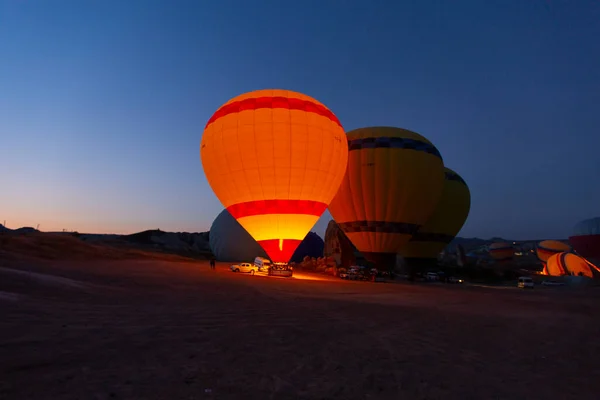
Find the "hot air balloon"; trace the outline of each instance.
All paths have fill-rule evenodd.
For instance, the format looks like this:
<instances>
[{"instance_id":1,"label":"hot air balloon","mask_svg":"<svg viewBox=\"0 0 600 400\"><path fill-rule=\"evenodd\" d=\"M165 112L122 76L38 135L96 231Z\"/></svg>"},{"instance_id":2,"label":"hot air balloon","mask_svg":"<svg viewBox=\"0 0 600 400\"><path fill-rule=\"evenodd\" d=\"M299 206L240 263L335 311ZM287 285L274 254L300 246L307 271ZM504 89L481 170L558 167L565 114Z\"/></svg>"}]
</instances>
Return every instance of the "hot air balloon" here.
<instances>
[{"instance_id":1,"label":"hot air balloon","mask_svg":"<svg viewBox=\"0 0 600 400\"><path fill-rule=\"evenodd\" d=\"M241 95L230 100L215 112L206 125L201 143L200 155L206 177L215 194L230 213L264 249L273 262L287 262L334 196L344 176L348 155L347 141L340 121L327 107L309 96L287 90L261 90Z\"/></svg>"},{"instance_id":2,"label":"hot air balloon","mask_svg":"<svg viewBox=\"0 0 600 400\"><path fill-rule=\"evenodd\" d=\"M594 278L593 266L584 259L574 254L565 252L561 252L553 255L548 258L546 265L544 269L544 274L554 276L570 275L579 276L585 276L590 278Z\"/></svg>"},{"instance_id":3,"label":"hot air balloon","mask_svg":"<svg viewBox=\"0 0 600 400\"><path fill-rule=\"evenodd\" d=\"M600 217L588 219L579 222L574 228L573 235L569 237L569 241L576 252L584 257L595 261L600 260Z\"/></svg>"},{"instance_id":4,"label":"hot air balloon","mask_svg":"<svg viewBox=\"0 0 600 400\"><path fill-rule=\"evenodd\" d=\"M546 263L549 257L555 254L563 252L567 252L571 251L571 247L567 244L556 240L545 240L538 243L536 247L536 253L538 258L542 263Z\"/></svg>"},{"instance_id":5,"label":"hot air balloon","mask_svg":"<svg viewBox=\"0 0 600 400\"><path fill-rule=\"evenodd\" d=\"M412 131L391 127L371 127L357 129L347 133L349 150L348 169L338 192L328 207L334 219L363 256L380 268L393 266L396 262L396 255L420 227L427 222L439 201L444 183L444 170L442 158L436 147L424 137Z\"/></svg>"},{"instance_id":6,"label":"hot air balloon","mask_svg":"<svg viewBox=\"0 0 600 400\"><path fill-rule=\"evenodd\" d=\"M488 250L491 257L497 262L506 262L512 260L514 256L514 249L511 243L504 242L496 242L489 245Z\"/></svg>"},{"instance_id":7,"label":"hot air balloon","mask_svg":"<svg viewBox=\"0 0 600 400\"><path fill-rule=\"evenodd\" d=\"M407 265L415 267L436 264L437 257L459 232L467 219L470 209L470 191L465 181L455 171L445 167L445 178L442 194L433 214L426 223L415 234L400 252L404 258Z\"/></svg>"}]
</instances>

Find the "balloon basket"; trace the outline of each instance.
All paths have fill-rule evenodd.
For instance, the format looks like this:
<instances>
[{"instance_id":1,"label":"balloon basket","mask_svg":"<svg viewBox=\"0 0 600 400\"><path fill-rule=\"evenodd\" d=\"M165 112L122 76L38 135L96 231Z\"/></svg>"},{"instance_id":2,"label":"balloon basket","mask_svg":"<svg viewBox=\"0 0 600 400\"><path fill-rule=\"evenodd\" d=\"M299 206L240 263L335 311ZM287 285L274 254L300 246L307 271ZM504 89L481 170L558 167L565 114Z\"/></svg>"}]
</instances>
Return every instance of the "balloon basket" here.
<instances>
[{"instance_id":1,"label":"balloon basket","mask_svg":"<svg viewBox=\"0 0 600 400\"><path fill-rule=\"evenodd\" d=\"M269 268L268 275L268 276L285 277L292 277L293 275L293 268L287 264L285 263L275 263Z\"/></svg>"}]
</instances>

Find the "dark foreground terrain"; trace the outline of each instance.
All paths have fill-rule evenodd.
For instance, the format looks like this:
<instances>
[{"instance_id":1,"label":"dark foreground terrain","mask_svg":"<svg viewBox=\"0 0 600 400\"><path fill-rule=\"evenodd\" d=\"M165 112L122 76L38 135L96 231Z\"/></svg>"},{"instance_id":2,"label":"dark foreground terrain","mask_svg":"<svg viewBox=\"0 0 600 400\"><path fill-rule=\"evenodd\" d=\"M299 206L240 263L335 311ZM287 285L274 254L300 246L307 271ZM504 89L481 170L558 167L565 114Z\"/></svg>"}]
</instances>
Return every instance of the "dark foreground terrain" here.
<instances>
[{"instance_id":1,"label":"dark foreground terrain","mask_svg":"<svg viewBox=\"0 0 600 400\"><path fill-rule=\"evenodd\" d=\"M531 291L436 285L379 284L330 280L272 278L230 273L223 264L211 272L207 263L144 259L140 260L20 261L15 259L0 265L0 399L91 399L557 399L600 399L600 297L594 289L539 288Z\"/></svg>"}]
</instances>

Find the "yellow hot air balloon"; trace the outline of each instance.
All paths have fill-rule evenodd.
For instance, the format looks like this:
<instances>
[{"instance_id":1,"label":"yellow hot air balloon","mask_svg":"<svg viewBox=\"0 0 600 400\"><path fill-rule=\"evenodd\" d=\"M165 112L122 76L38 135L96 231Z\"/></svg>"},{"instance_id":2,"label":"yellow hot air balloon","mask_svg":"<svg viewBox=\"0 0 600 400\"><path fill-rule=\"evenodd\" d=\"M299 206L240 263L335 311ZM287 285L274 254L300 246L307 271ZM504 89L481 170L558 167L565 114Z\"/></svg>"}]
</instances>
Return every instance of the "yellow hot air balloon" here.
<instances>
[{"instance_id":1,"label":"yellow hot air balloon","mask_svg":"<svg viewBox=\"0 0 600 400\"><path fill-rule=\"evenodd\" d=\"M338 192L328 207L334 219L363 256L381 268L395 265L396 255L412 236L430 217L440 198L444 183L444 170L442 158L436 147L424 137L414 132L404 129L392 127L371 127L357 129L347 133L349 152L347 171Z\"/></svg>"},{"instance_id":2,"label":"yellow hot air balloon","mask_svg":"<svg viewBox=\"0 0 600 400\"><path fill-rule=\"evenodd\" d=\"M444 186L441 197L434 212L425 225L423 225L400 252L409 266L418 266L435 264L437 257L458 233L464 224L469 214L471 201L469 188L461 176L449 168L445 168L445 175Z\"/></svg>"},{"instance_id":3,"label":"yellow hot air balloon","mask_svg":"<svg viewBox=\"0 0 600 400\"><path fill-rule=\"evenodd\" d=\"M230 213L264 249L274 262L287 262L333 198L343 178L347 164L348 150L346 137L340 121L326 106L309 96L287 90L260 90L238 96L230 100L215 112L206 125L201 143L200 155L206 177L215 194Z\"/></svg>"},{"instance_id":4,"label":"yellow hot air balloon","mask_svg":"<svg viewBox=\"0 0 600 400\"><path fill-rule=\"evenodd\" d=\"M538 243L536 247L536 254L538 258L542 263L546 263L549 257L555 254L563 252L570 252L571 248L568 244L555 240L545 240Z\"/></svg>"}]
</instances>

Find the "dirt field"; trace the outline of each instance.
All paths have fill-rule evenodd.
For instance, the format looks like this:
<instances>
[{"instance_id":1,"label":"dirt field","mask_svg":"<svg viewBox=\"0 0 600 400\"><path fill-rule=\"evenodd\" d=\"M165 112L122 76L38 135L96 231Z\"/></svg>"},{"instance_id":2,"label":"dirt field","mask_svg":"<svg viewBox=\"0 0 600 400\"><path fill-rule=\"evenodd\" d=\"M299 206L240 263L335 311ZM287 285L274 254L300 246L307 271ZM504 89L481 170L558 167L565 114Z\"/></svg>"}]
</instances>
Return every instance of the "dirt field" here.
<instances>
[{"instance_id":1,"label":"dirt field","mask_svg":"<svg viewBox=\"0 0 600 400\"><path fill-rule=\"evenodd\" d=\"M9 262L0 267L0 399L166 399L600 399L600 330L599 295L594 288L579 292L562 288L540 288L530 291L441 285L381 284L325 280L309 275L291 279L232 274L222 264L214 272L203 262L144 260Z\"/></svg>"}]
</instances>

